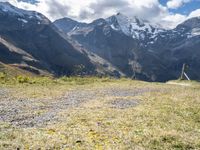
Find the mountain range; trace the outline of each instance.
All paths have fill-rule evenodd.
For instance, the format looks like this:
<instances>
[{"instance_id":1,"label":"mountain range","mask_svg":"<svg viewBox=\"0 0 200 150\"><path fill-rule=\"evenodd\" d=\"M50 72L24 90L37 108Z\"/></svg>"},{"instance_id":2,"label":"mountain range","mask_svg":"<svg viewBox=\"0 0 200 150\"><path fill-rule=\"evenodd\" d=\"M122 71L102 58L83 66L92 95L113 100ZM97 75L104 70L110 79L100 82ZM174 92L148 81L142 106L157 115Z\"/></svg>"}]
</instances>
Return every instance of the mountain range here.
<instances>
[{"instance_id":1,"label":"mountain range","mask_svg":"<svg viewBox=\"0 0 200 150\"><path fill-rule=\"evenodd\" d=\"M8 3L0 2L0 63L12 66L37 74L50 74L55 76L72 75L106 75L118 77L124 76L147 81L165 81L179 78L183 64L185 63L189 66L187 73L190 78L196 80L200 79L200 30L200 17L192 18L180 24L174 29L165 29L158 25L146 20L143 20L137 17L128 17L120 13L105 19L101 18L96 20L91 23L83 23L67 18L63 18L52 22L42 14L32 11L28 11L17 8Z\"/></svg>"}]
</instances>

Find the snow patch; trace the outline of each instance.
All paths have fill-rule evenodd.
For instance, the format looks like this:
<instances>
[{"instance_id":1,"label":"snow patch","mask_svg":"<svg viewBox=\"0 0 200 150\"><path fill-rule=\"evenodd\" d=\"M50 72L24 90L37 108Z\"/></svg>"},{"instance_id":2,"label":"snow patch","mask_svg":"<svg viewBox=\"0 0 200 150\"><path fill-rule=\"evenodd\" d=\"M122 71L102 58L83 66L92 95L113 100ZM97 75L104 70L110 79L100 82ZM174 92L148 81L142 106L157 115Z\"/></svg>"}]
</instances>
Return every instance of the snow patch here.
<instances>
[{"instance_id":1,"label":"snow patch","mask_svg":"<svg viewBox=\"0 0 200 150\"><path fill-rule=\"evenodd\" d=\"M196 28L192 29L191 35L192 34L193 36L197 36L200 35L200 28Z\"/></svg>"},{"instance_id":2,"label":"snow patch","mask_svg":"<svg viewBox=\"0 0 200 150\"><path fill-rule=\"evenodd\" d=\"M9 3L7 2L0 2L0 10L1 10L7 13L11 13L10 14L18 16L22 18L28 17L29 19L36 18L40 20L42 20L42 18L40 14L36 12L32 11L28 11L15 7Z\"/></svg>"},{"instance_id":3,"label":"snow patch","mask_svg":"<svg viewBox=\"0 0 200 150\"><path fill-rule=\"evenodd\" d=\"M44 20L40 17L42 16L36 12L35 13L35 17L39 20Z\"/></svg>"},{"instance_id":4,"label":"snow patch","mask_svg":"<svg viewBox=\"0 0 200 150\"><path fill-rule=\"evenodd\" d=\"M154 41L152 41L148 43L153 44L154 44Z\"/></svg>"},{"instance_id":5,"label":"snow patch","mask_svg":"<svg viewBox=\"0 0 200 150\"><path fill-rule=\"evenodd\" d=\"M22 21L24 23L28 23L28 21L24 19L20 18L18 18L18 21Z\"/></svg>"},{"instance_id":6,"label":"snow patch","mask_svg":"<svg viewBox=\"0 0 200 150\"><path fill-rule=\"evenodd\" d=\"M155 25L155 26L149 23L148 21L142 20L136 17L130 18L120 13L117 13L119 14L110 17L106 19L106 20L111 27L113 29L117 31L121 31L128 36L130 36L135 39L137 39L144 40L146 36L151 36L149 37L155 38L159 33L164 31L164 29L162 29Z\"/></svg>"},{"instance_id":7,"label":"snow patch","mask_svg":"<svg viewBox=\"0 0 200 150\"><path fill-rule=\"evenodd\" d=\"M114 26L114 24L112 24L111 27L112 29L118 31L119 29Z\"/></svg>"},{"instance_id":8,"label":"snow patch","mask_svg":"<svg viewBox=\"0 0 200 150\"><path fill-rule=\"evenodd\" d=\"M149 49L148 52L155 53L154 51Z\"/></svg>"},{"instance_id":9,"label":"snow patch","mask_svg":"<svg viewBox=\"0 0 200 150\"><path fill-rule=\"evenodd\" d=\"M195 28L193 29L192 29L191 33L187 33L187 38L191 38L196 36L200 36L200 28Z\"/></svg>"}]
</instances>

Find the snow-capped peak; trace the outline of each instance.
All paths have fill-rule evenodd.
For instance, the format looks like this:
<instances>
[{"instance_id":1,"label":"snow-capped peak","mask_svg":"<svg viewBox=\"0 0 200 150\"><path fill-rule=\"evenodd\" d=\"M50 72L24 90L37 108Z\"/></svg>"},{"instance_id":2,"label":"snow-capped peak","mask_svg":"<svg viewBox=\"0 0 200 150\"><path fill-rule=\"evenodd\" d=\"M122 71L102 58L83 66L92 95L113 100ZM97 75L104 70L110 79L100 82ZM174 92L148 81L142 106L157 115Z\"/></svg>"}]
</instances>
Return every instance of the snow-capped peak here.
<instances>
[{"instance_id":1,"label":"snow-capped peak","mask_svg":"<svg viewBox=\"0 0 200 150\"><path fill-rule=\"evenodd\" d=\"M0 9L5 12L18 15L18 16L31 15L33 14L30 14L30 12L20 9L16 7L15 7L9 3L7 2L0 2Z\"/></svg>"},{"instance_id":2,"label":"snow-capped peak","mask_svg":"<svg viewBox=\"0 0 200 150\"><path fill-rule=\"evenodd\" d=\"M146 36L155 36L155 34L159 34L157 33L163 30L157 26L154 25L145 20L140 19L137 17L128 17L121 13L117 13L117 14L110 17L106 19L107 21L114 30L116 30L121 31L127 35L137 39L145 39Z\"/></svg>"},{"instance_id":3,"label":"snow-capped peak","mask_svg":"<svg viewBox=\"0 0 200 150\"><path fill-rule=\"evenodd\" d=\"M26 17L28 19L30 20L31 19L37 19L39 21L44 22L48 22L48 19L44 16L37 12L33 11L29 11L18 8L12 5L8 2L0 2L0 13L2 10L2 12L13 15L17 16L18 18L23 18L24 21ZM23 19L19 19L21 20Z\"/></svg>"}]
</instances>

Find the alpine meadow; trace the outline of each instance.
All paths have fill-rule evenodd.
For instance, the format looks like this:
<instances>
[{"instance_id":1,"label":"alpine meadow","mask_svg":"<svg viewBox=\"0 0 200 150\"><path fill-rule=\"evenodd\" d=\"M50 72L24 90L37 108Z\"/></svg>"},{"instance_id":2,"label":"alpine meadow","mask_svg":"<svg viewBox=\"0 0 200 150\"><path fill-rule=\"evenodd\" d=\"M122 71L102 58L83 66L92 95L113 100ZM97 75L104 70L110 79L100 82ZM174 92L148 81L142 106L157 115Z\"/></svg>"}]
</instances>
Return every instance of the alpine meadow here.
<instances>
[{"instance_id":1,"label":"alpine meadow","mask_svg":"<svg viewBox=\"0 0 200 150\"><path fill-rule=\"evenodd\" d=\"M195 0L101 0L89 0L85 1L71 0L0 0L0 150L137 150L200 150L200 36L200 0Z\"/></svg>"}]
</instances>

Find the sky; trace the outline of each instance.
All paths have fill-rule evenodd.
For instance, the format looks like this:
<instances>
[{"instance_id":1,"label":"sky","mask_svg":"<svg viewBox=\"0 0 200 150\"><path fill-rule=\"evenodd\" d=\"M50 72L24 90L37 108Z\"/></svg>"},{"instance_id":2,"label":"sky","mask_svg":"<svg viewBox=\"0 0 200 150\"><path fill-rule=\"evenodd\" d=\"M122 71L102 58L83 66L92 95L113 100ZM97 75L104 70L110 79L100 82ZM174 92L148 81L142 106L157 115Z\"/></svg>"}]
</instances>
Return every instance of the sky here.
<instances>
[{"instance_id":1,"label":"sky","mask_svg":"<svg viewBox=\"0 0 200 150\"><path fill-rule=\"evenodd\" d=\"M194 17L200 16L200 0L0 0L0 2L9 2L14 5L20 8L28 10L34 10L39 12L43 14L48 17L52 21L61 18L65 17L69 17L72 19L83 22L90 22L96 19L101 18L106 18L115 14L119 12L127 16L131 17L136 16L142 19L148 20L151 22L159 24L167 28L174 28L175 26L189 18Z\"/></svg>"}]
</instances>

